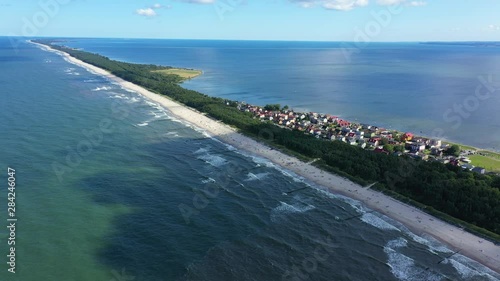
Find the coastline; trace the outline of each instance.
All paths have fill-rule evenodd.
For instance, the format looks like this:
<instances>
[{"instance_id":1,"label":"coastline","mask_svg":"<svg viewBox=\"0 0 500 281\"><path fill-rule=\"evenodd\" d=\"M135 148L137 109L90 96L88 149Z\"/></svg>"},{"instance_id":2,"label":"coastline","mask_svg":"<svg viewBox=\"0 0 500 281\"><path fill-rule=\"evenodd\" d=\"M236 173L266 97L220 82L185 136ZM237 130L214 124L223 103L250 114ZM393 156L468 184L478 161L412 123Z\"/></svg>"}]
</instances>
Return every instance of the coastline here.
<instances>
[{"instance_id":1,"label":"coastline","mask_svg":"<svg viewBox=\"0 0 500 281\"><path fill-rule=\"evenodd\" d=\"M125 88L136 92L160 104L166 108L175 116L190 123L194 126L203 129L212 136L232 146L271 161L275 164L291 171L329 190L360 201L369 208L377 211L403 224L416 234L420 235L424 233L429 235L449 246L451 250L456 251L481 263L500 274L500 247L490 242L465 231L458 227L451 225L417 209L371 189L365 188L341 177L321 170L313 165L305 163L296 158L280 152L241 134L229 126L214 120L167 97L152 92L146 89L117 77L104 70L74 58L68 54L38 43L30 42L39 46L45 50L58 53L70 62L107 78L119 84Z\"/></svg>"}]
</instances>

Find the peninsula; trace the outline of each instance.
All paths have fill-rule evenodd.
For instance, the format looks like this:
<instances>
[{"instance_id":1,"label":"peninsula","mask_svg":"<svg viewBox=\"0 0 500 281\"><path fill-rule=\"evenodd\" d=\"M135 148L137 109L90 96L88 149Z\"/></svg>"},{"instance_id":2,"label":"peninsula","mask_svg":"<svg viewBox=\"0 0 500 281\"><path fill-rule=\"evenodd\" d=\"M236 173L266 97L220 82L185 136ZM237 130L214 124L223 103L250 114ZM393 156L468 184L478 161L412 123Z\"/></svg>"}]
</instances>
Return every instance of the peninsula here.
<instances>
[{"instance_id":1,"label":"peninsula","mask_svg":"<svg viewBox=\"0 0 500 281\"><path fill-rule=\"evenodd\" d=\"M249 107L237 102L209 96L183 88L178 84L186 78L174 73L165 73L170 67L138 65L115 61L99 55L52 44L50 40L33 42L45 50L57 52L70 62L103 76L160 104L170 110L172 114L201 128L220 140L236 147L266 158L325 188L361 201L370 208L399 221L418 234L426 233L447 244L450 248L474 259L500 273L500 248L497 243L500 239L500 179L497 175L476 173L455 165L420 159L406 155L395 155L382 147L383 153L376 153L339 140L325 140L311 134L277 125L251 112ZM361 123L357 131L349 126L350 134L363 130ZM280 109L271 114L286 114L286 109ZM363 187L372 184L371 188ZM346 126L340 126L340 131Z\"/></svg>"}]
</instances>

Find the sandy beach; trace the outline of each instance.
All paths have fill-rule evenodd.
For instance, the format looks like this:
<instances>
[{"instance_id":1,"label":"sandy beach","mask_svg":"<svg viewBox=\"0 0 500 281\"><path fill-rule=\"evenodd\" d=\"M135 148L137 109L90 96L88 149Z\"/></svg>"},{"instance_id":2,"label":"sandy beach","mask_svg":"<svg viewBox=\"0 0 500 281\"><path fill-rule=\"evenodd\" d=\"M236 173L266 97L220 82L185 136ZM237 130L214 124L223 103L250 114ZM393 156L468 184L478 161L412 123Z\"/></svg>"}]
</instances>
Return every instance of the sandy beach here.
<instances>
[{"instance_id":1,"label":"sandy beach","mask_svg":"<svg viewBox=\"0 0 500 281\"><path fill-rule=\"evenodd\" d=\"M124 88L134 91L163 106L171 112L176 117L204 130L210 135L226 143L260 157L268 159L274 163L332 191L363 202L366 206L402 223L417 235L427 234L446 244L451 250L456 251L477 261L497 272L500 273L500 246L495 245L491 242L483 239L438 219L416 208L403 203L381 193L361 186L337 175L331 174L295 158L268 147L239 133L231 127L207 117L199 112L178 103L166 97L155 93L117 77L104 70L76 59L63 52L58 51L41 44L33 43L48 51L56 52L74 64L83 67L118 83Z\"/></svg>"}]
</instances>

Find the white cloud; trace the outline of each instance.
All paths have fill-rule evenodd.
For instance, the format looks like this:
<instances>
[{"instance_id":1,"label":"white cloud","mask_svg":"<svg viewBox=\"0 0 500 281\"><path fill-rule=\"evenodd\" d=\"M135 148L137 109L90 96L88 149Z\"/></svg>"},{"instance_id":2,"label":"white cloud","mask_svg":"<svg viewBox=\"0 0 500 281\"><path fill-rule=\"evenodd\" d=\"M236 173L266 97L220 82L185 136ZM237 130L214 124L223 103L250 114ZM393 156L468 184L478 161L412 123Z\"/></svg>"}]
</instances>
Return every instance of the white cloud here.
<instances>
[{"instance_id":1,"label":"white cloud","mask_svg":"<svg viewBox=\"0 0 500 281\"><path fill-rule=\"evenodd\" d=\"M216 2L216 0L176 0L180 2L181 2L197 4L212 4Z\"/></svg>"},{"instance_id":2,"label":"white cloud","mask_svg":"<svg viewBox=\"0 0 500 281\"><path fill-rule=\"evenodd\" d=\"M427 2L423 1L412 1L407 4L410 6L416 7L423 6L427 5Z\"/></svg>"},{"instance_id":3,"label":"white cloud","mask_svg":"<svg viewBox=\"0 0 500 281\"><path fill-rule=\"evenodd\" d=\"M153 17L157 15L157 14L153 8L146 8L142 9L138 9L136 10L136 14L143 16L149 17Z\"/></svg>"},{"instance_id":4,"label":"white cloud","mask_svg":"<svg viewBox=\"0 0 500 281\"><path fill-rule=\"evenodd\" d=\"M157 3L152 6L148 8L138 9L136 10L136 14L143 16L149 17L153 17L158 15L156 12L157 9L169 9L172 7L169 5L162 5Z\"/></svg>"},{"instance_id":5,"label":"white cloud","mask_svg":"<svg viewBox=\"0 0 500 281\"><path fill-rule=\"evenodd\" d=\"M296 3L305 8L309 8L317 5L321 6L326 9L333 10L346 11L351 10L356 7L360 7L368 5L369 0L288 0L294 3Z\"/></svg>"},{"instance_id":6,"label":"white cloud","mask_svg":"<svg viewBox=\"0 0 500 281\"><path fill-rule=\"evenodd\" d=\"M377 0L377 4L386 6L389 5L398 5L403 4L407 6L418 7L427 5L427 2L425 1L416 1L398 0Z\"/></svg>"},{"instance_id":7,"label":"white cloud","mask_svg":"<svg viewBox=\"0 0 500 281\"><path fill-rule=\"evenodd\" d=\"M500 25L489 24L491 25L488 26L489 30L497 31L500 30Z\"/></svg>"},{"instance_id":8,"label":"white cloud","mask_svg":"<svg viewBox=\"0 0 500 281\"><path fill-rule=\"evenodd\" d=\"M320 6L326 9L344 11L348 11L358 7L363 7L369 5L369 0L288 0L291 2L300 5L301 7L308 8L316 6ZM384 6L397 5L403 4L409 6L423 6L427 4L427 2L418 0L417 1L401 0L376 0L376 4ZM181 1L211 1L209 0L178 0Z\"/></svg>"},{"instance_id":9,"label":"white cloud","mask_svg":"<svg viewBox=\"0 0 500 281\"><path fill-rule=\"evenodd\" d=\"M395 5L400 4L406 1L407 0L377 0L377 3L380 5Z\"/></svg>"}]
</instances>

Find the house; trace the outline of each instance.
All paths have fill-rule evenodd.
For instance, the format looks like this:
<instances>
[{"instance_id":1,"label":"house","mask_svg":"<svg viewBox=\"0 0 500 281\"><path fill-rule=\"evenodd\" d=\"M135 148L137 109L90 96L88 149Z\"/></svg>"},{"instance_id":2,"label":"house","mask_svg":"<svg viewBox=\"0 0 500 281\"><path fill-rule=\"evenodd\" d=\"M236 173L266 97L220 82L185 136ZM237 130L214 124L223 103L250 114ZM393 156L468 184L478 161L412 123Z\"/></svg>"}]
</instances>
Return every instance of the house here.
<instances>
[{"instance_id":1,"label":"house","mask_svg":"<svg viewBox=\"0 0 500 281\"><path fill-rule=\"evenodd\" d=\"M414 135L412 133L408 133L408 132L402 135L404 136L401 137L401 141L405 142L407 141L411 141L413 139Z\"/></svg>"},{"instance_id":2,"label":"house","mask_svg":"<svg viewBox=\"0 0 500 281\"><path fill-rule=\"evenodd\" d=\"M336 120L336 122L339 126L343 127L346 127L350 125L350 122L349 122L345 120L340 119Z\"/></svg>"},{"instance_id":3,"label":"house","mask_svg":"<svg viewBox=\"0 0 500 281\"><path fill-rule=\"evenodd\" d=\"M431 155L433 155L441 157L443 154L443 149L437 147L433 147L432 149L431 147Z\"/></svg>"},{"instance_id":4,"label":"house","mask_svg":"<svg viewBox=\"0 0 500 281\"><path fill-rule=\"evenodd\" d=\"M465 164L461 165L461 168L469 170L473 170L474 168L475 167L471 164Z\"/></svg>"},{"instance_id":5,"label":"house","mask_svg":"<svg viewBox=\"0 0 500 281\"><path fill-rule=\"evenodd\" d=\"M442 141L440 140L435 139L431 139L429 143L430 146L433 147L440 147L442 145Z\"/></svg>"},{"instance_id":6,"label":"house","mask_svg":"<svg viewBox=\"0 0 500 281\"><path fill-rule=\"evenodd\" d=\"M472 173L473 172L480 174L485 174L486 170L484 168L480 167L475 167L472 169Z\"/></svg>"},{"instance_id":7,"label":"house","mask_svg":"<svg viewBox=\"0 0 500 281\"><path fill-rule=\"evenodd\" d=\"M345 127L342 127L341 131L345 133L349 133L353 131L348 127L344 126Z\"/></svg>"},{"instance_id":8,"label":"house","mask_svg":"<svg viewBox=\"0 0 500 281\"><path fill-rule=\"evenodd\" d=\"M410 142L406 142L405 147L407 149L411 151L416 152L424 151L425 149L425 145L424 143Z\"/></svg>"},{"instance_id":9,"label":"house","mask_svg":"<svg viewBox=\"0 0 500 281\"><path fill-rule=\"evenodd\" d=\"M366 146L366 143L365 142L361 142L363 143L360 143L360 146L363 150Z\"/></svg>"},{"instance_id":10,"label":"house","mask_svg":"<svg viewBox=\"0 0 500 281\"><path fill-rule=\"evenodd\" d=\"M472 162L469 158L465 157L463 157L459 159L461 161L465 163L471 163Z\"/></svg>"},{"instance_id":11,"label":"house","mask_svg":"<svg viewBox=\"0 0 500 281\"><path fill-rule=\"evenodd\" d=\"M368 142L368 144L374 146L378 146L381 140L381 138L377 137L372 137L374 138L370 138Z\"/></svg>"},{"instance_id":12,"label":"house","mask_svg":"<svg viewBox=\"0 0 500 281\"><path fill-rule=\"evenodd\" d=\"M422 143L427 146L429 143L430 142L429 139L425 138L413 138L412 142L413 140L413 142Z\"/></svg>"}]
</instances>

